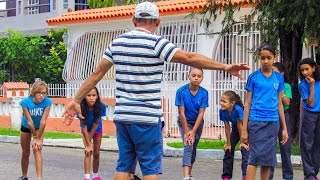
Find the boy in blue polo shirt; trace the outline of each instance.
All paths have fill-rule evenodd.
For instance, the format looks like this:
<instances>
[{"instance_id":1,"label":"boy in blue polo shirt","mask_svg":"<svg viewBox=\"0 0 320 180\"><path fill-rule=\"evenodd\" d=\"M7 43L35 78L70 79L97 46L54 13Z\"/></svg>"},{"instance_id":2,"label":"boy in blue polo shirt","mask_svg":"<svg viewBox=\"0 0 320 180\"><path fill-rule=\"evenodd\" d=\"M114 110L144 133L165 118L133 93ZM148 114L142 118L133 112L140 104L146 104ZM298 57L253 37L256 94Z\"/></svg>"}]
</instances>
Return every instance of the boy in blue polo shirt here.
<instances>
[{"instance_id":1,"label":"boy in blue polo shirt","mask_svg":"<svg viewBox=\"0 0 320 180\"><path fill-rule=\"evenodd\" d=\"M184 145L184 149L183 154L182 163L184 179L182 180L193 180L192 173L192 167L196 157L196 149L202 133L203 125L203 119L205 110L208 106L208 91L199 85L203 79L203 70L201 69L191 68L188 76L190 83L183 86L178 89L176 93L175 104L178 108L179 114L178 120L179 128Z\"/></svg>"}]
</instances>

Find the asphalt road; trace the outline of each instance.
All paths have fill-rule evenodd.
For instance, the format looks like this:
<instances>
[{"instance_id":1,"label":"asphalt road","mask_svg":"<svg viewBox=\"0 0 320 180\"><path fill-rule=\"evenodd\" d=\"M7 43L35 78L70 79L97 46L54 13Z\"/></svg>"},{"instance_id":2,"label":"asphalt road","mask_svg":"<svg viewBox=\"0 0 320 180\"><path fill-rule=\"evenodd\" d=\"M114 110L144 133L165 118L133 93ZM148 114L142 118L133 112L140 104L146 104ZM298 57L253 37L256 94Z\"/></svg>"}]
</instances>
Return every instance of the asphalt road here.
<instances>
[{"instance_id":1,"label":"asphalt road","mask_svg":"<svg viewBox=\"0 0 320 180\"><path fill-rule=\"evenodd\" d=\"M83 179L83 150L81 149L50 147L44 147L43 153L44 161L44 180L76 180ZM0 143L0 179L3 180L7 179L10 180L16 180L21 174L20 161L21 151L20 144ZM193 168L193 176L201 180L219 180L221 175L222 167L222 160L204 159L198 158ZM181 165L181 158L171 157L164 157L163 162L163 175L161 175L159 179L164 180L182 180ZM101 152L100 167L100 174L104 180L112 180L115 170L115 165L117 158L117 153L103 151ZM35 171L33 154L30 155L29 176L29 180L35 180ZM234 170L234 176L233 180L241 180L240 161L235 161ZM295 179L303 179L302 167L294 167ZM281 169L277 167L274 180L281 180ZM141 177L141 173L138 168L137 172ZM259 179L259 170L257 173L257 179Z\"/></svg>"}]
</instances>

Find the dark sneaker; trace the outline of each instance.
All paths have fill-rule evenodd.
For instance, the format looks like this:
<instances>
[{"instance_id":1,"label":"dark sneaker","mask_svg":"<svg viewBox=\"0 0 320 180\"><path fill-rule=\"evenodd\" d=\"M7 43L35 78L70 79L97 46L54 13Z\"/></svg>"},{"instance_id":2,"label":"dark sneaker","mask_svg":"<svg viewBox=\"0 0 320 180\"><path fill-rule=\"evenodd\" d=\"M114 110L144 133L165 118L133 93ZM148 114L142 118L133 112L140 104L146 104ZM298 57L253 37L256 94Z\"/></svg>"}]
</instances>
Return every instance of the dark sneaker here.
<instances>
[{"instance_id":1,"label":"dark sneaker","mask_svg":"<svg viewBox=\"0 0 320 180\"><path fill-rule=\"evenodd\" d=\"M22 176L17 179L19 180L28 180L28 177L24 176Z\"/></svg>"},{"instance_id":2,"label":"dark sneaker","mask_svg":"<svg viewBox=\"0 0 320 180\"><path fill-rule=\"evenodd\" d=\"M140 178L136 175L134 175L134 179L132 180L143 180Z\"/></svg>"}]
</instances>

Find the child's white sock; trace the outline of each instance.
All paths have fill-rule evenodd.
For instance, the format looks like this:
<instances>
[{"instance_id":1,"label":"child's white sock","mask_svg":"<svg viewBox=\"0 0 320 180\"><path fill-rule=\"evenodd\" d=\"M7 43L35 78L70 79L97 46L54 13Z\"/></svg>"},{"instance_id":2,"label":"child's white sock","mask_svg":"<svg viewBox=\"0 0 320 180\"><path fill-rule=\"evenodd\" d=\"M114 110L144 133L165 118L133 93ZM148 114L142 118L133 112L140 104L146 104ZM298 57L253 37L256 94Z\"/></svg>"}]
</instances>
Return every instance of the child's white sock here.
<instances>
[{"instance_id":1,"label":"child's white sock","mask_svg":"<svg viewBox=\"0 0 320 180\"><path fill-rule=\"evenodd\" d=\"M92 178L98 177L99 176L98 173L99 172L95 173L92 173Z\"/></svg>"},{"instance_id":2,"label":"child's white sock","mask_svg":"<svg viewBox=\"0 0 320 180\"><path fill-rule=\"evenodd\" d=\"M84 174L84 179L90 179L90 174Z\"/></svg>"}]
</instances>

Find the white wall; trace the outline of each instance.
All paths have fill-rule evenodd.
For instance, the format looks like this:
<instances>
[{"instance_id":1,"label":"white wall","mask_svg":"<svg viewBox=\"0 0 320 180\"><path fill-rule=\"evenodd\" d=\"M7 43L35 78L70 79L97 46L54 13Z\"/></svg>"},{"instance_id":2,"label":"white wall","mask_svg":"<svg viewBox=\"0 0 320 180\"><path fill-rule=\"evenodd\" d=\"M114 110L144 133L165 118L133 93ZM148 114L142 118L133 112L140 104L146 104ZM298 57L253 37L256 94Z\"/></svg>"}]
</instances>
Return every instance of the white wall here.
<instances>
[{"instance_id":1,"label":"white wall","mask_svg":"<svg viewBox=\"0 0 320 180\"><path fill-rule=\"evenodd\" d=\"M52 27L47 25L46 21L47 19L56 17L68 11L68 8L74 9L74 0L68 0L68 3L64 3L63 0L56 0L56 10L52 9L53 7L53 1L51 1L51 6L50 4L51 10L51 12L45 13L36 14L28 15L27 10L28 9L22 8L22 13L18 15L18 6L16 16L0 18L0 36L5 34L8 30L9 29L13 29L17 31L22 31L23 34L28 35L32 34L47 35L47 30L54 27ZM22 5L23 7L27 6L26 1L22 1L23 3Z\"/></svg>"}]
</instances>

